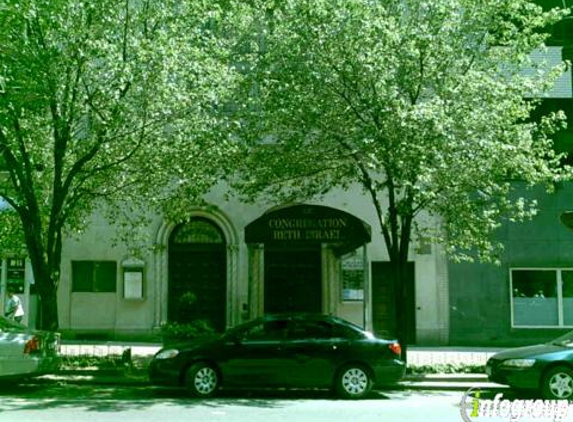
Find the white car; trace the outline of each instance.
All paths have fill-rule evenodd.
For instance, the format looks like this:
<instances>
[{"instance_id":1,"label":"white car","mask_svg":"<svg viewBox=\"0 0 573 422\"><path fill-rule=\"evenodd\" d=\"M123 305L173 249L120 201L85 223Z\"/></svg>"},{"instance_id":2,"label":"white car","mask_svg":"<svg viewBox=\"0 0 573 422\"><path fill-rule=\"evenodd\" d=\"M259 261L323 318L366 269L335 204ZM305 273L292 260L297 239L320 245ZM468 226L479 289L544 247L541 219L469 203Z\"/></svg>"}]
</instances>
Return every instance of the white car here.
<instances>
[{"instance_id":1,"label":"white car","mask_svg":"<svg viewBox=\"0 0 573 422\"><path fill-rule=\"evenodd\" d=\"M36 376L54 371L58 366L58 356L60 348L60 334L51 332L34 330L4 317L0 315L0 380L6 378L21 378Z\"/></svg>"}]
</instances>

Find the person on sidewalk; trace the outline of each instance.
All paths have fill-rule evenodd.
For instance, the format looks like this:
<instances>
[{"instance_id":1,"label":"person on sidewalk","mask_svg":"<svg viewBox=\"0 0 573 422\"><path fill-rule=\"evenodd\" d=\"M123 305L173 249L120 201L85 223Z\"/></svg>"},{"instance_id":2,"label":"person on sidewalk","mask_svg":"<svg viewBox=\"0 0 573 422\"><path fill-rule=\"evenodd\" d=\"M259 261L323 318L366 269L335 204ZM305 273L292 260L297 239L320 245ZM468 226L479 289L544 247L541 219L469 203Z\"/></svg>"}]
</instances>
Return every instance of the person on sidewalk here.
<instances>
[{"instance_id":1,"label":"person on sidewalk","mask_svg":"<svg viewBox=\"0 0 573 422\"><path fill-rule=\"evenodd\" d=\"M19 323L21 323L24 315L24 310L20 298L16 296L15 292L13 288L9 287L7 290L7 299L5 309L5 315L6 317Z\"/></svg>"}]
</instances>

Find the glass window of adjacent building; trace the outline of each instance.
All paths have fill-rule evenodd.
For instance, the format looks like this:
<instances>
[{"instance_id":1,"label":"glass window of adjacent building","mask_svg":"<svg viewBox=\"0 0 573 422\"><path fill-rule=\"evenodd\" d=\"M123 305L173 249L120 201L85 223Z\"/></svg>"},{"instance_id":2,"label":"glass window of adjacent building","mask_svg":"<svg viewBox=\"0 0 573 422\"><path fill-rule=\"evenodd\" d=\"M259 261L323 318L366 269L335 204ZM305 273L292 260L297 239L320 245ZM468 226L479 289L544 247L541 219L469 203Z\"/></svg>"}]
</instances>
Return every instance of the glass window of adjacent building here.
<instances>
[{"instance_id":1,"label":"glass window of adjacent building","mask_svg":"<svg viewBox=\"0 0 573 422\"><path fill-rule=\"evenodd\" d=\"M562 270L561 273L562 293L563 313L563 321L565 326L573 326L573 270Z\"/></svg>"},{"instance_id":2,"label":"glass window of adjacent building","mask_svg":"<svg viewBox=\"0 0 573 422\"><path fill-rule=\"evenodd\" d=\"M511 302L513 327L556 327L573 326L573 269L510 269L510 283L512 295Z\"/></svg>"}]
</instances>

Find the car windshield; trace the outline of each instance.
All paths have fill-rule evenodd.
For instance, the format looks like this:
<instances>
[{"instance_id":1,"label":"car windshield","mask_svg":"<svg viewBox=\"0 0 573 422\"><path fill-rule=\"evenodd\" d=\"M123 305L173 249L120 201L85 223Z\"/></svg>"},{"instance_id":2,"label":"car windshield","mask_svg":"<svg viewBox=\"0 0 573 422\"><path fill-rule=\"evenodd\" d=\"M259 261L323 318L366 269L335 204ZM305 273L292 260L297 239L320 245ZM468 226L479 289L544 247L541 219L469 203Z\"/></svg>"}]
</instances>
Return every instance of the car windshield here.
<instances>
[{"instance_id":1,"label":"car windshield","mask_svg":"<svg viewBox=\"0 0 573 422\"><path fill-rule=\"evenodd\" d=\"M11 329L24 329L25 331L26 327L25 326L17 322L10 320L9 319L5 317L0 315L0 330Z\"/></svg>"},{"instance_id":2,"label":"car windshield","mask_svg":"<svg viewBox=\"0 0 573 422\"><path fill-rule=\"evenodd\" d=\"M562 336L557 338L551 342L554 345L564 346L569 347L573 347L573 331L570 332Z\"/></svg>"}]
</instances>

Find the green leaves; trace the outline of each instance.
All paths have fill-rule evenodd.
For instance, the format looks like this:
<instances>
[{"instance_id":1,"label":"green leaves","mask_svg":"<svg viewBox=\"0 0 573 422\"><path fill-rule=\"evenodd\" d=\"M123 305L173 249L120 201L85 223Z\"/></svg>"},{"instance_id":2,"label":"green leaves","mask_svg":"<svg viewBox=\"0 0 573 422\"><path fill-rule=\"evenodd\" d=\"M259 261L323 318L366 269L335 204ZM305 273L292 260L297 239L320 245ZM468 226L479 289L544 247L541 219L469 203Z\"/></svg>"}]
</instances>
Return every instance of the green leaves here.
<instances>
[{"instance_id":1,"label":"green leaves","mask_svg":"<svg viewBox=\"0 0 573 422\"><path fill-rule=\"evenodd\" d=\"M264 36L266 49L261 55L251 57L251 69L245 84L258 87L257 108L243 108L244 137L252 142L246 179L236 185L248 198L310 199L331 189L361 183L374 202L391 257L399 250L407 252L412 221L422 212L434 215L434 235L453 247L479 247L487 257L496 249L489 238L502 219L521 219L531 213L531 204L507 199L512 187L507 180L518 179L529 185L552 182L561 172L549 135L562 121L557 115L540 122L529 121L532 104L525 98L547 90L562 70L524 73L524 69L541 69L541 64L529 59L545 38L543 29L564 15L565 11L546 11L527 1L486 0L482 2L463 0L412 1L395 0L376 2L365 0L337 1L287 0L261 23L255 36ZM273 133L272 146L259 142Z\"/></svg>"},{"instance_id":2,"label":"green leaves","mask_svg":"<svg viewBox=\"0 0 573 422\"><path fill-rule=\"evenodd\" d=\"M42 173L19 174L14 167L10 169L19 188L25 185L33 189L38 203L45 204L48 215L52 206L70 207L70 218L91 211L93 200L101 197L125 199L131 192L136 198L154 186L170 183L170 167L191 172L187 157L209 154L213 167L203 168L195 161L195 170L211 180L201 191L215 180L217 159L226 154L225 145L217 141L223 119L216 107L226 102L237 77L230 66L232 41L224 37L224 32L234 19L231 4L226 12L217 2L102 1L97 4L79 1L59 0L47 2L8 2L0 11L0 51L0 128L4 136L0 142L0 150L20 164L34 163L43 169ZM25 208L31 205L16 194L14 199ZM54 204L55 198L60 196L61 204Z\"/></svg>"},{"instance_id":3,"label":"green leaves","mask_svg":"<svg viewBox=\"0 0 573 422\"><path fill-rule=\"evenodd\" d=\"M64 232L81 232L89 214L105 203L113 218L120 214L152 209L159 212L179 199L195 202L229 170L235 146L228 141L226 118L220 106L227 103L239 77L232 64L236 39L227 35L241 33L243 15L233 13L243 7L233 1L132 0L87 2L78 0L22 1L6 0L0 8L0 155L6 163L7 177L0 180L0 196L8 199L20 220L37 281L42 285L46 274L58 274ZM173 212L172 218L181 218L181 214ZM146 220L132 215L134 221ZM169 207L182 211L185 207Z\"/></svg>"}]
</instances>

